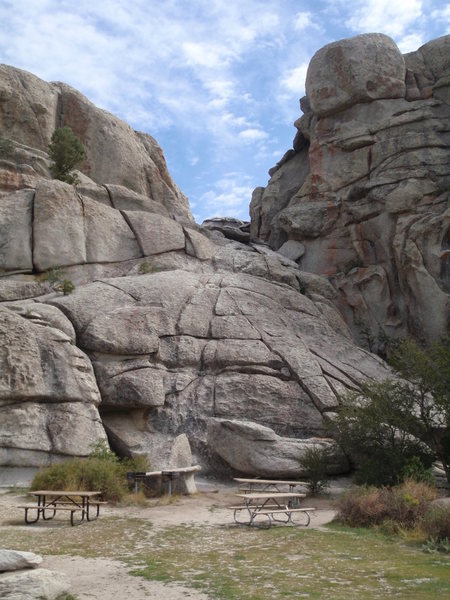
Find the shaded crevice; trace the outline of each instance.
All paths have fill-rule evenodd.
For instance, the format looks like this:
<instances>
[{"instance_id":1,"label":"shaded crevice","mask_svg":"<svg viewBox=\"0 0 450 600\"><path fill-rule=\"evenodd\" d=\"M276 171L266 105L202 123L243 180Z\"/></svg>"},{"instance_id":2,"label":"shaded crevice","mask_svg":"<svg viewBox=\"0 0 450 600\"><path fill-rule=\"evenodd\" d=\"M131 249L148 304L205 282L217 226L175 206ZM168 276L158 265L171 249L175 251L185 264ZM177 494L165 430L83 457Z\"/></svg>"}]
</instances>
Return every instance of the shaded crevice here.
<instances>
[{"instance_id":1,"label":"shaded crevice","mask_svg":"<svg viewBox=\"0 0 450 600\"><path fill-rule=\"evenodd\" d=\"M355 386L355 389L360 389L360 383L353 377L328 360L318 353L311 349L308 350L315 356L321 359L323 362L328 364L334 369L340 373ZM326 366L319 365L324 376L330 377L339 382L347 388L349 383L341 379L334 373L327 371Z\"/></svg>"},{"instance_id":2,"label":"shaded crevice","mask_svg":"<svg viewBox=\"0 0 450 600\"><path fill-rule=\"evenodd\" d=\"M421 145L414 145L410 147L403 149L393 153L386 157L377 165L370 171L369 175L372 176L376 170L383 171L389 170L391 164L400 157L419 151L423 152L426 151L430 151L438 149L448 151L448 146L440 143L435 144ZM430 166L425 163L424 162L423 167Z\"/></svg>"},{"instance_id":3,"label":"shaded crevice","mask_svg":"<svg viewBox=\"0 0 450 600\"><path fill-rule=\"evenodd\" d=\"M31 217L30 238L31 258L32 268L32 272L38 272L34 262L34 234L35 212L35 200L36 192L34 189L31 201Z\"/></svg>"},{"instance_id":4,"label":"shaded crevice","mask_svg":"<svg viewBox=\"0 0 450 600\"><path fill-rule=\"evenodd\" d=\"M150 369L154 371L160 371L166 374L166 370L158 368L150 363L149 364L145 366L145 365L137 367L133 367L128 369L125 369L119 373L114 374L107 378L108 380L112 380L118 377L120 377L127 373Z\"/></svg>"},{"instance_id":5,"label":"shaded crevice","mask_svg":"<svg viewBox=\"0 0 450 600\"><path fill-rule=\"evenodd\" d=\"M60 88L58 88L58 94L56 111L55 118L55 129L62 127L64 122L64 105L62 92Z\"/></svg>"},{"instance_id":6,"label":"shaded crevice","mask_svg":"<svg viewBox=\"0 0 450 600\"><path fill-rule=\"evenodd\" d=\"M121 210L119 211L132 233L136 241L142 256L142 257L146 256L143 245L142 241L139 235L135 230L125 211Z\"/></svg>"},{"instance_id":7,"label":"shaded crevice","mask_svg":"<svg viewBox=\"0 0 450 600\"><path fill-rule=\"evenodd\" d=\"M279 351L272 349L268 343L266 345L272 353L280 358L280 360L284 365L292 374L291 380L297 383L302 390L315 408L319 411L320 415L322 412L321 408L316 404L313 396L307 387L303 382L301 378L293 371L292 372L289 365Z\"/></svg>"},{"instance_id":8,"label":"shaded crevice","mask_svg":"<svg viewBox=\"0 0 450 600\"><path fill-rule=\"evenodd\" d=\"M114 202L113 196L110 189L107 184L103 184L102 186L106 191L107 192L111 207L115 209L117 209Z\"/></svg>"},{"instance_id":9,"label":"shaded crevice","mask_svg":"<svg viewBox=\"0 0 450 600\"><path fill-rule=\"evenodd\" d=\"M86 262L87 262L88 256L88 230L87 232L88 226L86 215L85 204L81 195L75 190L75 192L81 206L82 217L83 221L83 226L84 248L84 253L86 258Z\"/></svg>"},{"instance_id":10,"label":"shaded crevice","mask_svg":"<svg viewBox=\"0 0 450 600\"><path fill-rule=\"evenodd\" d=\"M125 290L124 290L119 286L113 284L113 283L100 279L94 281L98 282L111 287L120 291L126 295L127 295L137 302L139 303L140 302L140 298L135 296L129 292Z\"/></svg>"}]
</instances>

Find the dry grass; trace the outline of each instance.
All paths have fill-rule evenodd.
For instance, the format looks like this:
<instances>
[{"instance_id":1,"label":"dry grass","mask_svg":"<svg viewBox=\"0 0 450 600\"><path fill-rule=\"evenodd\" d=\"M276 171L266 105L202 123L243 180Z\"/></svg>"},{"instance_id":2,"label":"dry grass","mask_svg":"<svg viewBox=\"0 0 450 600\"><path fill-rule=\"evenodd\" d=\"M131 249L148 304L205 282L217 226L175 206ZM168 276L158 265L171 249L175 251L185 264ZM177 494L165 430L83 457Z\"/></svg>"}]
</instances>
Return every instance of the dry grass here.
<instances>
[{"instance_id":1,"label":"dry grass","mask_svg":"<svg viewBox=\"0 0 450 600\"><path fill-rule=\"evenodd\" d=\"M370 530L351 529L336 525L323 530L302 529L282 526L264 530L233 525L230 513L222 513L220 506L213 512L216 516L212 524L152 527L148 518L126 518L127 508L110 508L110 514L102 515L99 520L77 527L70 527L66 519L28 527L23 526L23 515L7 525L4 516L11 513L7 506L13 503L10 496L0 508L0 534L3 546L36 552L43 555L58 554L86 557L100 557L118 559L126 563L131 571L138 576L165 582L176 582L202 590L215 599L261 600L290 598L345 599L413 598L417 600L429 600L450 594L450 557L438 554L425 554L419 547L406 545L400 538L390 538ZM200 504L201 499L179 499L171 497L170 511L179 511L180 521L186 518L185 506ZM162 509L160 505L142 510L147 515ZM14 503L21 503L21 499L16 497Z\"/></svg>"}]
</instances>

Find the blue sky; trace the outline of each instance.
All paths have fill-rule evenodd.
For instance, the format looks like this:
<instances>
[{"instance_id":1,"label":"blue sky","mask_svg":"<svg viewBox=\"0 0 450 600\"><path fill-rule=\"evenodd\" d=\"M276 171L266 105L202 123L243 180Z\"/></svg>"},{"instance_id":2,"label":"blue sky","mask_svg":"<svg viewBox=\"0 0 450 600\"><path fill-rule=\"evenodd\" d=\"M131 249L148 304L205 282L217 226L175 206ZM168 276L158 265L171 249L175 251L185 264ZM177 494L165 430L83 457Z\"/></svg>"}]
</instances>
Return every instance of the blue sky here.
<instances>
[{"instance_id":1,"label":"blue sky","mask_svg":"<svg viewBox=\"0 0 450 600\"><path fill-rule=\"evenodd\" d=\"M96 104L126 120L133 128L153 134L163 148L172 176L190 200L192 211L198 223L208 217L225 215L248 219L248 207L253 189L268 184L267 172L291 146L295 133L293 122L300 116L299 99L303 95L306 70L312 55L326 43L365 32L381 32L391 36L403 52L411 51L433 38L450 33L450 2L442 0L140 0L0 0L0 61L32 72L48 81L63 81L78 89Z\"/></svg>"}]
</instances>

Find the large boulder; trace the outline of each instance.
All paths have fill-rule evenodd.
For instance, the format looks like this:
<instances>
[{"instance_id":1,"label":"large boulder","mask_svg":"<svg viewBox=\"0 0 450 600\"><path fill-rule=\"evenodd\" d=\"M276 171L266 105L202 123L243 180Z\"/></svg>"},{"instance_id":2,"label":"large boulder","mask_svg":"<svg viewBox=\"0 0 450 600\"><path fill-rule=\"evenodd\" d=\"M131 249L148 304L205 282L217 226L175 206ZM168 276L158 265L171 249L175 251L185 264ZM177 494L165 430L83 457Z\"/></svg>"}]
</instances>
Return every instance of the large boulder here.
<instances>
[{"instance_id":1,"label":"large boulder","mask_svg":"<svg viewBox=\"0 0 450 600\"><path fill-rule=\"evenodd\" d=\"M405 62L402 55L392 39L382 34L365 34L329 44L314 54L309 66L306 79L306 91L313 113L321 117L338 112L355 104L380 99L402 98L405 94Z\"/></svg>"},{"instance_id":2,"label":"large boulder","mask_svg":"<svg viewBox=\"0 0 450 600\"><path fill-rule=\"evenodd\" d=\"M0 549L0 572L13 571L29 568L37 568L42 562L42 557L34 553L30 552L19 551L4 549Z\"/></svg>"},{"instance_id":3,"label":"large boulder","mask_svg":"<svg viewBox=\"0 0 450 600\"><path fill-rule=\"evenodd\" d=\"M41 311L30 304L25 308L19 304L14 304L0 307L0 414L0 464L7 466L41 466L57 460L74 456L86 456L91 452L93 444L106 437L97 409L101 399L90 360L74 343L74 330L67 318L55 308L44 305Z\"/></svg>"},{"instance_id":4,"label":"large boulder","mask_svg":"<svg viewBox=\"0 0 450 600\"><path fill-rule=\"evenodd\" d=\"M308 450L312 449L326 451L328 455L327 472L333 474L345 472L348 468L347 460L339 446L332 440L325 438L293 439L276 435L272 429L258 425L252 422L234 420L214 419L210 422L209 433L210 439L214 440L214 446L218 454L237 471L250 475L258 474L264 477L280 478L279 477L297 478L307 475L300 462L305 456Z\"/></svg>"},{"instance_id":5,"label":"large boulder","mask_svg":"<svg viewBox=\"0 0 450 600\"><path fill-rule=\"evenodd\" d=\"M24 571L0 574L0 597L10 600L57 600L70 594L71 588L70 584L66 577L59 573L45 569L39 569L31 571Z\"/></svg>"},{"instance_id":6,"label":"large boulder","mask_svg":"<svg viewBox=\"0 0 450 600\"><path fill-rule=\"evenodd\" d=\"M450 35L431 41L416 51L403 56L390 38L381 34L366 34L330 44L318 51L311 60L306 79L306 97L300 101L304 115L296 121L297 133L293 148L272 171L268 187L255 190L250 208L252 240L265 243L296 261L302 271L327 276L336 291L333 301L360 342L373 350L381 350L386 337L414 336L430 341L439 337L448 330L449 284L450 172L448 158L450 135L446 124L450 118ZM305 284L306 294L314 298L314 292Z\"/></svg>"}]
</instances>

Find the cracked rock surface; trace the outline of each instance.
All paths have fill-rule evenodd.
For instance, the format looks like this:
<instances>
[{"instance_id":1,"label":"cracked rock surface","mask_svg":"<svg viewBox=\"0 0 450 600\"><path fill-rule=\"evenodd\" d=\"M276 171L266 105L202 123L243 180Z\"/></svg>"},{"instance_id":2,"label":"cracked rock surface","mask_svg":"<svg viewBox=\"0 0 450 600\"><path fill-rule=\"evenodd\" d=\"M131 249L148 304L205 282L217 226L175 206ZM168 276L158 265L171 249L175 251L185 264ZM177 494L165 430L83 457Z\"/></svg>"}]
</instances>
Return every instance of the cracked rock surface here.
<instances>
[{"instance_id":1,"label":"cracked rock surface","mask_svg":"<svg viewBox=\"0 0 450 600\"><path fill-rule=\"evenodd\" d=\"M365 34L327 45L316 53L310 63L306 80L306 97L300 101L304 115L295 122L297 132L293 147L270 172L272 176L266 188L256 188L251 205L251 239L269 243L271 247L294 258L301 270L327 276L337 292L334 301L359 341L373 350L381 349L383 337L413 335L431 341L447 333L449 324L450 257L450 57L450 35L429 42L414 52L402 55L392 40L383 34Z\"/></svg>"},{"instance_id":2,"label":"cracked rock surface","mask_svg":"<svg viewBox=\"0 0 450 600\"><path fill-rule=\"evenodd\" d=\"M313 59L308 76L308 93L294 148L274 171L267 189L254 191L250 243L195 225L186 199L169 176L162 152L152 137L137 133L64 84L48 84L13 67L0 66L0 119L2 134L15 142L15 155L0 161L0 465L7 467L36 467L69 457L89 455L93 443L105 439L121 454L146 454L153 469L196 463L216 473L295 477L302 474L298 460L310 446L330 449L329 473L343 472L349 467L341 451L327 436L326 424L339 406L340 396L368 379L381 380L390 374L383 360L356 344L351 333L361 321L375 338L381 326L396 334L417 329L430 338L446 330L448 267L443 249L448 242L448 83L445 58L449 38L442 38L403 58L386 36L363 36L323 49ZM50 179L46 149L55 125L70 125L88 148L76 187ZM353 76L329 68L339 53L348 62ZM61 284L65 279L76 285L73 293L64 295ZM389 68L380 67L385 54L396 59ZM331 102L325 87L341 90ZM374 52L380 58L375 69L369 65Z\"/></svg>"}]
</instances>

